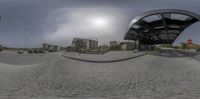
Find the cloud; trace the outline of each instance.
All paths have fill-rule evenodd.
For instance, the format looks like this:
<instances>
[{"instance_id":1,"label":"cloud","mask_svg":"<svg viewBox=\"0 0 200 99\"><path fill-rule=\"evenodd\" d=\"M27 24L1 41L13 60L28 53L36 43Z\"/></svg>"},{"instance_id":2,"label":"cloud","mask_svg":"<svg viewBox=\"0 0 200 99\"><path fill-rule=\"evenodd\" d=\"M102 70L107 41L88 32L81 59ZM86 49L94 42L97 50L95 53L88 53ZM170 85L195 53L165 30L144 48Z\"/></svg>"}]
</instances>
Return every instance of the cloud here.
<instances>
[{"instance_id":1,"label":"cloud","mask_svg":"<svg viewBox=\"0 0 200 99\"><path fill-rule=\"evenodd\" d=\"M51 34L46 36L45 40L49 42L59 44L66 45L68 44L69 46L71 42L73 38L73 37L88 38L97 38L100 42L101 43L105 43L111 40L117 40L122 39L122 37L124 34L126 29L127 19L124 13L120 12L120 10L119 9L109 8L80 8L72 9L68 8L64 8L55 11L50 14L48 20L50 21L54 20L54 23L56 23L56 28L55 32L51 33L49 33ZM100 28L93 26L92 26L91 22L90 22L92 18L96 18L94 17L100 17L107 18L108 22L109 20L107 27Z\"/></svg>"},{"instance_id":2,"label":"cloud","mask_svg":"<svg viewBox=\"0 0 200 99\"><path fill-rule=\"evenodd\" d=\"M115 0L117 1L109 0L0 0L0 15L2 16L2 20L0 23L0 44L3 44L7 46L18 47L40 47L43 42L48 42L66 46L70 44L73 37L75 37L98 38L101 43L105 43L111 40L122 40L123 37L129 23L135 16L139 15L144 12L157 9L170 8L176 8L190 10L200 14L199 7L199 0L122 0ZM98 16L107 18L110 20L109 24L109 28L100 29L96 29L88 22L87 18L98 17Z\"/></svg>"}]
</instances>

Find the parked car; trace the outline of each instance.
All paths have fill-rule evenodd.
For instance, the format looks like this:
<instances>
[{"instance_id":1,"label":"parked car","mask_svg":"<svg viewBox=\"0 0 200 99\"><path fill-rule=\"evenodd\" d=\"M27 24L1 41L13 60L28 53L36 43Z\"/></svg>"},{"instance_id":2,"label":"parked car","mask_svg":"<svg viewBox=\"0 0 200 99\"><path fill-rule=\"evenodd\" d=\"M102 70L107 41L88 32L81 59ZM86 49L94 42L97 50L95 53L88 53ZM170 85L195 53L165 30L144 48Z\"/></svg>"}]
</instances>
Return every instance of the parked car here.
<instances>
[{"instance_id":1,"label":"parked car","mask_svg":"<svg viewBox=\"0 0 200 99\"><path fill-rule=\"evenodd\" d=\"M22 54L25 53L21 50L18 50L17 52L18 54Z\"/></svg>"},{"instance_id":2,"label":"parked car","mask_svg":"<svg viewBox=\"0 0 200 99\"><path fill-rule=\"evenodd\" d=\"M42 49L31 49L27 51L29 52L27 53L44 53L46 52Z\"/></svg>"},{"instance_id":3,"label":"parked car","mask_svg":"<svg viewBox=\"0 0 200 99\"><path fill-rule=\"evenodd\" d=\"M41 49L40 48L39 53L45 53L45 51Z\"/></svg>"}]
</instances>

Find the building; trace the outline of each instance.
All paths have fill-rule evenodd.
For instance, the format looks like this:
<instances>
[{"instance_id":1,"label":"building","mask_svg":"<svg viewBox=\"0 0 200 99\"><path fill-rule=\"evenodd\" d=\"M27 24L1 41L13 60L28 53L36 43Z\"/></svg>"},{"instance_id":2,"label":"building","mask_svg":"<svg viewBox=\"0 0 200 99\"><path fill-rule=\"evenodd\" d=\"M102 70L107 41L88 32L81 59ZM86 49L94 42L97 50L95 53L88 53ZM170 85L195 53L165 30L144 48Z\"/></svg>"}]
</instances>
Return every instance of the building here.
<instances>
[{"instance_id":1,"label":"building","mask_svg":"<svg viewBox=\"0 0 200 99\"><path fill-rule=\"evenodd\" d=\"M74 50L72 49L75 49L71 46L68 46L64 49L68 52L73 52Z\"/></svg>"},{"instance_id":2,"label":"building","mask_svg":"<svg viewBox=\"0 0 200 99\"><path fill-rule=\"evenodd\" d=\"M195 44L195 43L190 44L183 42L181 44L183 49L196 49L196 50L200 49L200 45L199 44Z\"/></svg>"},{"instance_id":3,"label":"building","mask_svg":"<svg viewBox=\"0 0 200 99\"><path fill-rule=\"evenodd\" d=\"M73 49L73 51L78 52L80 52L84 50L82 49L86 49L87 44L86 40L79 38L74 38L72 42L71 46Z\"/></svg>"},{"instance_id":4,"label":"building","mask_svg":"<svg viewBox=\"0 0 200 99\"><path fill-rule=\"evenodd\" d=\"M55 46L45 43L43 43L43 45L42 49L48 51L53 51L54 47Z\"/></svg>"},{"instance_id":5,"label":"building","mask_svg":"<svg viewBox=\"0 0 200 99\"><path fill-rule=\"evenodd\" d=\"M116 41L110 41L110 47L114 47L118 46L118 42Z\"/></svg>"},{"instance_id":6,"label":"building","mask_svg":"<svg viewBox=\"0 0 200 99\"><path fill-rule=\"evenodd\" d=\"M66 47L60 47L59 45L58 49L59 51L63 51L66 50Z\"/></svg>"},{"instance_id":7,"label":"building","mask_svg":"<svg viewBox=\"0 0 200 99\"><path fill-rule=\"evenodd\" d=\"M93 39L88 39L78 38L74 38L72 42L71 48L72 47L74 51L79 52L94 51L98 49L98 41Z\"/></svg>"},{"instance_id":8,"label":"building","mask_svg":"<svg viewBox=\"0 0 200 99\"><path fill-rule=\"evenodd\" d=\"M176 40L179 35L186 29L193 24L200 21L200 15L196 13L190 11L179 9L157 9L159 10L154 10L146 12L143 13L137 16L132 20L128 26L128 29L124 36L124 40L133 40L137 42L138 49L141 50L146 50L146 48L148 48L158 44L173 44Z\"/></svg>"},{"instance_id":9,"label":"building","mask_svg":"<svg viewBox=\"0 0 200 99\"><path fill-rule=\"evenodd\" d=\"M99 47L99 51L107 51L111 48L107 45L100 45Z\"/></svg>"},{"instance_id":10,"label":"building","mask_svg":"<svg viewBox=\"0 0 200 99\"><path fill-rule=\"evenodd\" d=\"M121 42L120 44L121 46L121 50L127 51L125 50L131 50L135 49L135 43L133 42Z\"/></svg>"},{"instance_id":11,"label":"building","mask_svg":"<svg viewBox=\"0 0 200 99\"><path fill-rule=\"evenodd\" d=\"M58 45L53 45L45 43L43 43L43 45L42 49L50 52L55 52L65 50L65 47L57 46Z\"/></svg>"},{"instance_id":12,"label":"building","mask_svg":"<svg viewBox=\"0 0 200 99\"><path fill-rule=\"evenodd\" d=\"M88 39L87 42L87 50L93 50L93 51L98 49L98 41L96 40Z\"/></svg>"},{"instance_id":13,"label":"building","mask_svg":"<svg viewBox=\"0 0 200 99\"><path fill-rule=\"evenodd\" d=\"M43 43L43 45L42 49L46 50L50 49L50 45L46 43Z\"/></svg>"}]
</instances>

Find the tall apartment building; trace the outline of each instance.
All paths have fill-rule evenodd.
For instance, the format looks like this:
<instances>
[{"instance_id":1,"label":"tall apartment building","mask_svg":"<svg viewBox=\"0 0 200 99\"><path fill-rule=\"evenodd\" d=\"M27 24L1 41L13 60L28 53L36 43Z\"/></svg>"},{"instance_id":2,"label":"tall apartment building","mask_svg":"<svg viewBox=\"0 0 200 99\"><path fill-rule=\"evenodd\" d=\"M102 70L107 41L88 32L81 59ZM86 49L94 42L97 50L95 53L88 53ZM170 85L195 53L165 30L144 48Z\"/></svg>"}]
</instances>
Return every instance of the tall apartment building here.
<instances>
[{"instance_id":1,"label":"tall apartment building","mask_svg":"<svg viewBox=\"0 0 200 99\"><path fill-rule=\"evenodd\" d=\"M94 50L98 49L98 41L90 39L88 39L87 42L87 50Z\"/></svg>"},{"instance_id":2,"label":"tall apartment building","mask_svg":"<svg viewBox=\"0 0 200 99\"><path fill-rule=\"evenodd\" d=\"M79 52L84 51L82 50L87 48L86 47L87 44L85 40L80 38L74 38L71 45L74 51Z\"/></svg>"},{"instance_id":3,"label":"tall apartment building","mask_svg":"<svg viewBox=\"0 0 200 99\"><path fill-rule=\"evenodd\" d=\"M74 51L79 52L88 51L97 50L98 48L98 41L97 40L89 39L78 38L74 38L72 42L72 47Z\"/></svg>"}]
</instances>

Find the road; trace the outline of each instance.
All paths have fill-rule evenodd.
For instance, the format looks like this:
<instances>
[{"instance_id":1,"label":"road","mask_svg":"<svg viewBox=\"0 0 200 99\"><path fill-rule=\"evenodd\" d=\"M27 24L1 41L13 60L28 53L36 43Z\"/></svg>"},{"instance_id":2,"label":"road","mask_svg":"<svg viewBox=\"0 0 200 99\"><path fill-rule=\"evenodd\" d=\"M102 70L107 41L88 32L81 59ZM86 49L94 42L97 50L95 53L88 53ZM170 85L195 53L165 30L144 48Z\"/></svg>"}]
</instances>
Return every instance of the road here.
<instances>
[{"instance_id":1,"label":"road","mask_svg":"<svg viewBox=\"0 0 200 99\"><path fill-rule=\"evenodd\" d=\"M96 99L94 98L101 99L159 99L199 99L200 95L200 63L198 60L185 56L185 54L178 52L167 51L163 54L158 54L161 52L155 52L139 57L123 61L111 63L93 63L75 60L62 57L62 54L48 54L34 55L34 57L31 55L24 56L16 55L13 57L13 55L7 56L8 59L13 60L18 57L18 60L8 62L8 60L3 60L4 55L0 55L0 98L8 97L13 98L22 97L33 99L46 99L54 98L65 99L77 98L80 99ZM23 64L24 58L26 62Z\"/></svg>"}]
</instances>

